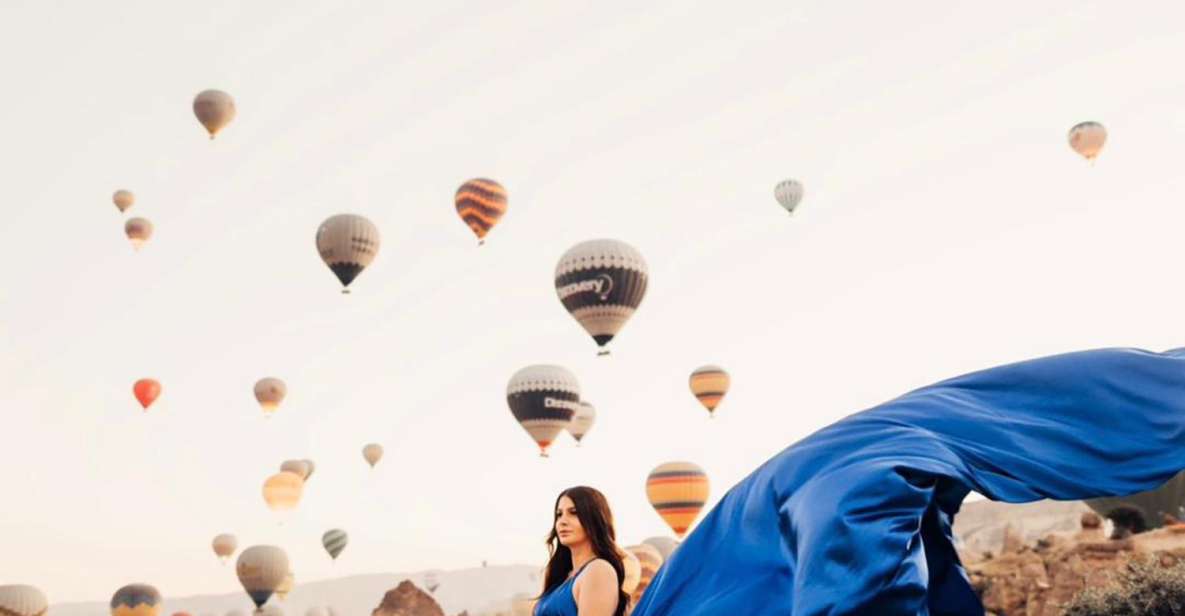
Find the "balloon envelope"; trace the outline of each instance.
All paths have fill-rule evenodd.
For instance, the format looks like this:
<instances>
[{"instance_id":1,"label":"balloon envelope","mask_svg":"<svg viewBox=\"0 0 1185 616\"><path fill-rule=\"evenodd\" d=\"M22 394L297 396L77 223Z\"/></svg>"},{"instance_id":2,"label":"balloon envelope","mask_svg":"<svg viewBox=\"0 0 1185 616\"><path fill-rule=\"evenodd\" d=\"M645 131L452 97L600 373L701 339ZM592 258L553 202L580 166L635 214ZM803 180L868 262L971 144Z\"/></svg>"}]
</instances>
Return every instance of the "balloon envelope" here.
<instances>
[{"instance_id":1,"label":"balloon envelope","mask_svg":"<svg viewBox=\"0 0 1185 616\"><path fill-rule=\"evenodd\" d=\"M317 231L315 241L317 249L323 260L342 284L344 293L358 275L373 262L381 243L377 227L370 221L364 217L352 214L340 214L331 217L324 221Z\"/></svg>"},{"instance_id":2,"label":"balloon envelope","mask_svg":"<svg viewBox=\"0 0 1185 616\"><path fill-rule=\"evenodd\" d=\"M680 542L670 537L656 536L645 539L643 543L647 544L657 549L664 561L668 560L677 548Z\"/></svg>"},{"instance_id":3,"label":"balloon envelope","mask_svg":"<svg viewBox=\"0 0 1185 616\"><path fill-rule=\"evenodd\" d=\"M237 538L231 534L219 534L213 539L212 544L213 549L216 555L224 562L233 555L237 548Z\"/></svg>"},{"instance_id":4,"label":"balloon envelope","mask_svg":"<svg viewBox=\"0 0 1185 616\"><path fill-rule=\"evenodd\" d=\"M1098 155L1106 142L1107 130L1098 122L1089 121L1080 123L1071 128L1067 137L1071 148L1088 160L1093 161Z\"/></svg>"},{"instance_id":5,"label":"balloon envelope","mask_svg":"<svg viewBox=\"0 0 1185 616\"><path fill-rule=\"evenodd\" d=\"M537 444L542 456L546 456L548 448L558 435L568 426L579 406L580 388L575 375L563 367L554 365L533 365L521 369L512 376L507 387L507 402L514 417Z\"/></svg>"},{"instance_id":6,"label":"balloon envelope","mask_svg":"<svg viewBox=\"0 0 1185 616\"><path fill-rule=\"evenodd\" d=\"M125 233L134 249L138 249L151 238L154 230L153 224L147 219L140 217L137 217L126 220L125 224Z\"/></svg>"},{"instance_id":7,"label":"balloon envelope","mask_svg":"<svg viewBox=\"0 0 1185 616\"><path fill-rule=\"evenodd\" d=\"M113 195L112 200L120 212L125 212L135 203L134 194L130 191L123 189L119 189Z\"/></svg>"},{"instance_id":8,"label":"balloon envelope","mask_svg":"<svg viewBox=\"0 0 1185 616\"><path fill-rule=\"evenodd\" d=\"M348 535L344 530L338 529L331 529L323 534L322 540L323 546L331 558L335 560L345 548L348 543Z\"/></svg>"},{"instance_id":9,"label":"balloon envelope","mask_svg":"<svg viewBox=\"0 0 1185 616\"><path fill-rule=\"evenodd\" d=\"M162 599L160 593L155 587L145 584L130 584L119 589L113 596L110 603L111 616L158 616L160 612Z\"/></svg>"},{"instance_id":10,"label":"balloon envelope","mask_svg":"<svg viewBox=\"0 0 1185 616\"><path fill-rule=\"evenodd\" d=\"M708 365L695 369L689 377L690 390L704 407L712 414L730 388L730 376L725 370L717 366Z\"/></svg>"},{"instance_id":11,"label":"balloon envelope","mask_svg":"<svg viewBox=\"0 0 1185 616\"><path fill-rule=\"evenodd\" d=\"M236 117L237 111L233 98L225 92L219 90L212 89L203 91L196 95L193 104L193 111L198 120L205 128L212 139Z\"/></svg>"},{"instance_id":12,"label":"balloon envelope","mask_svg":"<svg viewBox=\"0 0 1185 616\"><path fill-rule=\"evenodd\" d=\"M258 402L265 413L271 413L275 411L286 396L287 390L286 384L280 379L273 377L265 377L257 382L254 387L254 394Z\"/></svg>"},{"instance_id":13,"label":"balloon envelope","mask_svg":"<svg viewBox=\"0 0 1185 616\"><path fill-rule=\"evenodd\" d=\"M599 239L580 243L568 250L560 259L556 267L554 283L558 297L566 309L602 348L612 340L637 309L645 295L648 283L648 267L640 252L626 243L612 239Z\"/></svg>"},{"instance_id":14,"label":"balloon envelope","mask_svg":"<svg viewBox=\"0 0 1185 616\"><path fill-rule=\"evenodd\" d=\"M311 472L307 462L303 460L288 460L281 464L280 470L294 473L302 477L303 480L307 480Z\"/></svg>"},{"instance_id":15,"label":"balloon envelope","mask_svg":"<svg viewBox=\"0 0 1185 616\"><path fill-rule=\"evenodd\" d=\"M804 189L801 183L793 179L789 179L779 183L775 186L774 193L775 198L779 204L783 206L789 213L793 213L803 198L804 193Z\"/></svg>"},{"instance_id":16,"label":"balloon envelope","mask_svg":"<svg viewBox=\"0 0 1185 616\"><path fill-rule=\"evenodd\" d=\"M375 443L365 445L362 452L364 458L372 468L381 460L384 451L382 445Z\"/></svg>"},{"instance_id":17,"label":"balloon envelope","mask_svg":"<svg viewBox=\"0 0 1185 616\"><path fill-rule=\"evenodd\" d=\"M507 194L503 186L494 180L478 178L466 182L458 188L455 194L455 206L458 214L480 240L484 238L491 228L496 225L507 209Z\"/></svg>"},{"instance_id":18,"label":"balloon envelope","mask_svg":"<svg viewBox=\"0 0 1185 616\"><path fill-rule=\"evenodd\" d=\"M672 529L678 537L682 538L699 514L706 503L709 493L709 481L703 469L696 465L688 462L668 462L655 468L647 478L646 489L649 501L662 518Z\"/></svg>"},{"instance_id":19,"label":"balloon envelope","mask_svg":"<svg viewBox=\"0 0 1185 616\"><path fill-rule=\"evenodd\" d=\"M48 608L48 601L44 593L35 587L28 585L0 585L0 614L11 614L15 616L46 616Z\"/></svg>"},{"instance_id":20,"label":"balloon envelope","mask_svg":"<svg viewBox=\"0 0 1185 616\"><path fill-rule=\"evenodd\" d=\"M159 396L162 390L160 383L154 379L148 378L144 378L135 382L133 386L133 392L135 397L145 410L154 403Z\"/></svg>"},{"instance_id":21,"label":"balloon envelope","mask_svg":"<svg viewBox=\"0 0 1185 616\"><path fill-rule=\"evenodd\" d=\"M577 409L574 414L572 419L566 428L569 432L578 443L581 443L583 438L594 425L596 417L596 411L592 404L586 401L581 400Z\"/></svg>"},{"instance_id":22,"label":"balloon envelope","mask_svg":"<svg viewBox=\"0 0 1185 616\"><path fill-rule=\"evenodd\" d=\"M270 509L274 511L281 511L295 509L298 505L303 492L304 479L299 475L293 472L283 471L268 478L265 482L262 490L264 499Z\"/></svg>"},{"instance_id":23,"label":"balloon envelope","mask_svg":"<svg viewBox=\"0 0 1185 616\"><path fill-rule=\"evenodd\" d=\"M246 592L258 608L266 602L284 582L290 571L289 561L285 551L276 546L260 545L247 548L240 555L237 562L236 573Z\"/></svg>"}]
</instances>

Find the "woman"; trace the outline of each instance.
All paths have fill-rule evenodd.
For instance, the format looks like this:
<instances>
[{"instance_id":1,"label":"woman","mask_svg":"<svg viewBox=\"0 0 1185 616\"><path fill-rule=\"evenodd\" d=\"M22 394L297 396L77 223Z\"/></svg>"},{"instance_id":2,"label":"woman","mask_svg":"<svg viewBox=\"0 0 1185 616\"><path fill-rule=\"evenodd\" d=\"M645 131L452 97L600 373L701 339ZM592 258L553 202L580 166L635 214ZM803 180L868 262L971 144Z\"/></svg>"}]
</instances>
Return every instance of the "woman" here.
<instances>
[{"instance_id":1,"label":"woman","mask_svg":"<svg viewBox=\"0 0 1185 616\"><path fill-rule=\"evenodd\" d=\"M1103 349L1036 359L977 372L928 386L834 423L786 449L732 488L664 565L636 606L633 616L856 616L980 616L985 612L952 545L952 522L965 496L974 491L996 501L1071 500L1130 494L1155 489L1185 468L1185 348L1159 353L1135 349Z\"/></svg>"},{"instance_id":2,"label":"woman","mask_svg":"<svg viewBox=\"0 0 1185 616\"><path fill-rule=\"evenodd\" d=\"M579 486L562 491L556 500L553 526L547 541L550 555L542 593L534 612L535 616L623 616L629 598L621 589L625 569L617 546L611 511L604 495L591 487Z\"/></svg>"}]
</instances>

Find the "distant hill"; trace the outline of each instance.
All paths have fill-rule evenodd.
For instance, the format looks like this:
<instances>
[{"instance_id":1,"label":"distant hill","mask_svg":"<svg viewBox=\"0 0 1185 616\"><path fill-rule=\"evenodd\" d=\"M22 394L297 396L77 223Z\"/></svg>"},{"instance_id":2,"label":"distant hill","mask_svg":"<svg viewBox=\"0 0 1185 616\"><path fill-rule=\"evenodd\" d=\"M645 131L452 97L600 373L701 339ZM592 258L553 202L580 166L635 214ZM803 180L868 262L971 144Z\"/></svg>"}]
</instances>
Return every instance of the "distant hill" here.
<instances>
[{"instance_id":1,"label":"distant hill","mask_svg":"<svg viewBox=\"0 0 1185 616\"><path fill-rule=\"evenodd\" d=\"M379 604L385 593L407 578L423 588L426 574L434 573L439 586L434 596L446 614L452 616L466 609L472 616L497 610L505 611L513 594L523 592L538 593L541 581L532 578L539 568L523 565L511 565L448 571L433 570L402 574L377 574L356 576L298 584L282 603L273 596L271 603L280 607L286 616L304 616L308 608L331 605L339 616L368 616ZM223 616L231 609L250 610L254 607L242 590L230 593L184 597L167 597L162 612L169 615L177 611L187 611L196 616L207 614ZM54 604L49 612L54 616L105 616L111 612L106 602Z\"/></svg>"}]
</instances>

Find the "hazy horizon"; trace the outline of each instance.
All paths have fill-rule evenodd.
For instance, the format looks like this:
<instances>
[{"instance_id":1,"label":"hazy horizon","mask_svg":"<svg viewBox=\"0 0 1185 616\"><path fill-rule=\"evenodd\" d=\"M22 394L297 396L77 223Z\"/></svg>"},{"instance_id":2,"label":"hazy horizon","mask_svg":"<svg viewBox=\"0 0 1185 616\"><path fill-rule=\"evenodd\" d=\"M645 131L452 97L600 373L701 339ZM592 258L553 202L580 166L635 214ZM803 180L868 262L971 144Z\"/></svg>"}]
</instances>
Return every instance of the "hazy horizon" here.
<instances>
[{"instance_id":1,"label":"hazy horizon","mask_svg":"<svg viewBox=\"0 0 1185 616\"><path fill-rule=\"evenodd\" d=\"M1185 131L1180 4L1141 12L1102 2L891 5L759 2L692 8L678 2L469 5L455 1L403 7L351 1L299 11L284 3L212 1L194 7L138 1L118 4L14 2L0 8L0 48L10 59L9 125L0 148L8 189L0 241L8 257L0 321L4 493L15 503L0 522L0 583L36 584L56 603L104 599L127 582L152 582L168 597L237 590L233 565L221 566L209 545L216 533L285 546L300 582L358 574L542 562L554 495L573 484L595 485L609 496L624 546L670 532L645 499L644 477L659 462L690 459L710 474L712 507L726 489L782 448L839 418L938 379L1008 361L1088 347L1182 347L1179 231L1185 222L1178 157ZM649 294L604 358L555 297L552 269L570 245L595 237L616 237L638 248L650 264ZM574 371L599 418L580 449L565 437L544 461L505 405L505 383L516 370L532 363L557 363ZM383 247L346 296L313 247L321 221L343 211L365 215L378 225ZM509 192L509 211L481 248L453 210L453 190L470 177L496 178ZM312 458L317 465L296 514L281 527L260 498L261 483L288 458ZM687 389L687 374L702 364L720 364L732 374L732 390L711 421ZM233 94L239 115L212 143L192 115L192 96L209 87ZM129 245L110 195L121 187L136 192L130 215L150 218L156 234L138 254ZM1084 119L1103 122L1110 138L1094 166L1070 151L1065 132ZM264 375L285 379L289 396L273 418L263 418L251 388ZM773 185L789 176L804 182L805 199L792 217L773 200ZM131 396L133 381L159 378L164 394L146 414ZM350 543L336 563L321 550L321 534L330 527L348 530ZM386 456L372 473L360 456L366 442L383 443Z\"/></svg>"}]
</instances>

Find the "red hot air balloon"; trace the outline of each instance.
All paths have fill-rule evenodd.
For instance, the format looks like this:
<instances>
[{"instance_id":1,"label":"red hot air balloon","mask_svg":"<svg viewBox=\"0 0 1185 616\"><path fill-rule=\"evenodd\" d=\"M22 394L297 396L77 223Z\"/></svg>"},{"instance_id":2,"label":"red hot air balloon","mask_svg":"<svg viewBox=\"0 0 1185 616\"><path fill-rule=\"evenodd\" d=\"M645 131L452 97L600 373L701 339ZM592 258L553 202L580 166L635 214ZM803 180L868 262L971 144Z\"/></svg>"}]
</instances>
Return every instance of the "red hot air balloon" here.
<instances>
[{"instance_id":1,"label":"red hot air balloon","mask_svg":"<svg viewBox=\"0 0 1185 616\"><path fill-rule=\"evenodd\" d=\"M160 383L154 379L146 378L136 381L133 387L133 392L136 398L145 410L158 398L161 392L162 388Z\"/></svg>"}]
</instances>

